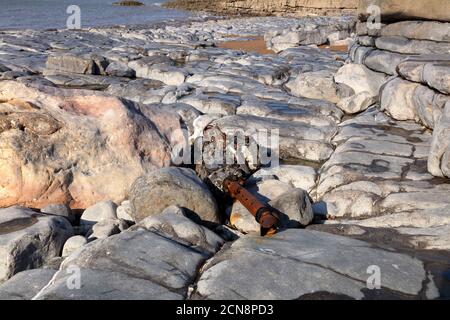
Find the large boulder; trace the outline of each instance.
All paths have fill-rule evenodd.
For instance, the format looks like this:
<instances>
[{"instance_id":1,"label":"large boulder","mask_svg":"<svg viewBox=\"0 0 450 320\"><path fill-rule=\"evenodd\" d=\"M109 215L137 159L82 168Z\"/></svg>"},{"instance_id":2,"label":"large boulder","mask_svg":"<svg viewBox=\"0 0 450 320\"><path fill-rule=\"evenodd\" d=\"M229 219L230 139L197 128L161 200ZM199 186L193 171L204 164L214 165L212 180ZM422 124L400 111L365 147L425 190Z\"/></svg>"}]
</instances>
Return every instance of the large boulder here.
<instances>
[{"instance_id":1,"label":"large boulder","mask_svg":"<svg viewBox=\"0 0 450 320\"><path fill-rule=\"evenodd\" d=\"M422 291L431 292L430 298L437 298L436 287L433 281L428 281L427 273L421 261L408 255L386 250L378 249L368 243L344 237L308 230L288 230L269 238L263 238L256 236L243 236L207 263L200 277L193 297L216 300L225 299L283 299L281 300L316 298L324 297L337 299L342 298L360 299L377 297L368 288L368 284L377 284L371 281L374 270L381 271L381 289L376 291L380 298L392 296L400 298L405 294L417 298ZM256 273L255 266L260 266ZM228 272L231 270L238 270L238 272Z\"/></svg>"},{"instance_id":2,"label":"large boulder","mask_svg":"<svg viewBox=\"0 0 450 320\"><path fill-rule=\"evenodd\" d=\"M380 7L382 21L420 20L433 20L450 22L450 7L441 0L416 1L414 0L359 0L358 9L358 13L361 20L366 21L371 14L368 10L371 5L376 5Z\"/></svg>"},{"instance_id":3,"label":"large boulder","mask_svg":"<svg viewBox=\"0 0 450 320\"><path fill-rule=\"evenodd\" d=\"M195 281L199 269L205 261L222 245L224 241L207 228L193 224L178 208L172 207L160 214L149 217L143 220L132 229L115 236L92 242L75 252L63 262L60 269L51 282L33 299L40 300L68 299L111 300L126 300L131 299L146 300L151 299L166 300L179 300L187 298L189 286ZM78 273L79 277L79 283L74 278ZM75 285L71 290L67 283Z\"/></svg>"},{"instance_id":4,"label":"large boulder","mask_svg":"<svg viewBox=\"0 0 450 320\"><path fill-rule=\"evenodd\" d=\"M387 110L391 116L395 119L400 120L418 120L417 112L414 106L412 98L413 98L415 89L418 87L418 84L406 81L400 78L396 78L386 84L381 93L381 106L382 110Z\"/></svg>"},{"instance_id":5,"label":"large boulder","mask_svg":"<svg viewBox=\"0 0 450 320\"><path fill-rule=\"evenodd\" d=\"M145 218L159 213L169 206L177 206L188 210L202 220L206 222L219 223L220 219L218 208L216 201L206 185L198 178L192 169L171 167L161 169L140 177L136 180L131 188L129 195L132 208L132 217L138 222Z\"/></svg>"},{"instance_id":6,"label":"large boulder","mask_svg":"<svg viewBox=\"0 0 450 320\"><path fill-rule=\"evenodd\" d=\"M85 90L68 90L38 85L27 85L12 81L1 81L0 86L0 127L0 147L2 151L0 158L0 170L2 174L0 178L0 207L18 204L36 208L44 207L49 204L69 204L73 208L85 208L102 200L109 199L120 204L125 198L129 188L136 178L148 171L167 166L171 163L171 143L184 143L179 115L157 106L147 107L98 92Z\"/></svg>"},{"instance_id":7,"label":"large boulder","mask_svg":"<svg viewBox=\"0 0 450 320\"><path fill-rule=\"evenodd\" d=\"M339 108L340 108L344 111L349 114L353 114L365 110L369 107L377 102L377 97L372 95L368 91L364 91L359 93L352 96L341 99L337 104Z\"/></svg>"},{"instance_id":8,"label":"large boulder","mask_svg":"<svg viewBox=\"0 0 450 320\"><path fill-rule=\"evenodd\" d=\"M341 83L347 85L354 90L355 94L366 91L370 93L371 95L376 96L378 95L380 87L384 84L387 78L385 74L375 72L360 64L347 64L340 68L334 77L336 83Z\"/></svg>"},{"instance_id":9,"label":"large boulder","mask_svg":"<svg viewBox=\"0 0 450 320\"><path fill-rule=\"evenodd\" d=\"M364 110L377 101L380 88L387 80L387 76L382 73L375 72L360 64L346 64L340 69L334 77L336 83L345 85L351 88L355 95L342 99L338 102L338 106L347 113L351 114L359 112Z\"/></svg>"},{"instance_id":10,"label":"large boulder","mask_svg":"<svg viewBox=\"0 0 450 320\"><path fill-rule=\"evenodd\" d=\"M66 240L73 235L73 229L69 222L65 218L56 216L47 216L41 215L29 209L18 207L12 207L4 209L0 209L0 282L8 279L18 272L29 269L38 268L50 262L52 258L59 256Z\"/></svg>"}]
</instances>

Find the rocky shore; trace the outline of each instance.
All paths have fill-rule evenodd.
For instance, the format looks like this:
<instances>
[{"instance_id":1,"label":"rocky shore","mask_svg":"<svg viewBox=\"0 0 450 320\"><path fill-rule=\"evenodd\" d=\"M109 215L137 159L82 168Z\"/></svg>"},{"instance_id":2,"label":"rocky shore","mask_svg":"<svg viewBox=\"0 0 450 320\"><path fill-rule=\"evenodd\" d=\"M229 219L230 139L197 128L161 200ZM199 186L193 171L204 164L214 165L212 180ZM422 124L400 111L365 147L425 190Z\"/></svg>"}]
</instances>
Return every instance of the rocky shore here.
<instances>
[{"instance_id":1,"label":"rocky shore","mask_svg":"<svg viewBox=\"0 0 450 320\"><path fill-rule=\"evenodd\" d=\"M440 19L424 21L406 14L398 21L383 18L381 29L368 29L365 16L289 18L260 17L204 21L148 27L93 28L88 30L6 31L0 33L0 299L334 299L433 299L450 298L450 67L449 63L450 23ZM259 226L244 206L221 199L192 166L173 164L174 149L196 138L235 132L254 138L259 129L279 129L280 166L273 168L254 167L246 185L251 192L285 215L281 231L273 237L259 237ZM219 43L263 37L272 54L265 55L220 47ZM381 272L380 288L369 286L373 269ZM349 53L321 47L349 46ZM264 266L256 273L255 266Z\"/></svg>"}]
</instances>

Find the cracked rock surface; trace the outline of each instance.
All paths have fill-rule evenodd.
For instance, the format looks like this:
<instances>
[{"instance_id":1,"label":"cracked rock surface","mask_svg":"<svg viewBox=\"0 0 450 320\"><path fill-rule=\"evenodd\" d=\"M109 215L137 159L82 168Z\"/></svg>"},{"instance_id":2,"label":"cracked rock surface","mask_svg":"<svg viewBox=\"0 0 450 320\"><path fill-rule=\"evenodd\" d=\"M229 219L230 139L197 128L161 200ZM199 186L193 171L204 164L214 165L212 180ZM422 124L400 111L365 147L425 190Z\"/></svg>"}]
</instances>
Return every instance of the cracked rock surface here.
<instances>
[{"instance_id":1,"label":"cracked rock surface","mask_svg":"<svg viewBox=\"0 0 450 320\"><path fill-rule=\"evenodd\" d=\"M450 297L450 181L449 22L413 20L419 9L403 21L382 20L381 30L367 29L366 22L353 17L319 17L301 18L261 17L197 21L146 26L36 31L0 31L0 208L0 251L0 297L23 299L360 299L433 299ZM257 132L278 129L280 165L274 168L251 166L251 177L245 182L250 192L283 213L283 228L274 237L258 237L259 226L247 209L237 202L226 201L196 175L193 166L173 162L182 144L189 152L199 137L209 142L228 133L240 133L266 150L271 147ZM260 41L273 50L265 54L223 48L220 43L228 41ZM375 269L381 272L381 289L371 290L367 284ZM80 290L69 289L77 283L76 274L80 274Z\"/></svg>"},{"instance_id":2,"label":"cracked rock surface","mask_svg":"<svg viewBox=\"0 0 450 320\"><path fill-rule=\"evenodd\" d=\"M221 246L223 240L211 231L195 224L183 215L179 208L169 207L159 215L142 220L137 226L118 235L92 242L66 259L57 273L45 288L36 295L33 299L143 299L183 299L187 294L188 286L195 280L198 268ZM78 268L81 276L81 287L77 290L71 290L67 285L72 268Z\"/></svg>"},{"instance_id":3,"label":"cracked rock surface","mask_svg":"<svg viewBox=\"0 0 450 320\"><path fill-rule=\"evenodd\" d=\"M434 290L433 283L431 289L424 287L422 282L427 278L427 273L424 269L423 263L406 255L377 249L364 242L347 238L314 231L289 230L271 238L247 237L239 239L208 262L198 282L193 298L208 299L304 299L310 294L325 292L332 297L344 296L356 299L363 299L370 293L366 283L368 266L377 264L383 271L383 289L394 295L416 296L427 290ZM253 274L251 286L246 275L258 265L258 272ZM239 270L239 272L227 272L230 270Z\"/></svg>"}]
</instances>

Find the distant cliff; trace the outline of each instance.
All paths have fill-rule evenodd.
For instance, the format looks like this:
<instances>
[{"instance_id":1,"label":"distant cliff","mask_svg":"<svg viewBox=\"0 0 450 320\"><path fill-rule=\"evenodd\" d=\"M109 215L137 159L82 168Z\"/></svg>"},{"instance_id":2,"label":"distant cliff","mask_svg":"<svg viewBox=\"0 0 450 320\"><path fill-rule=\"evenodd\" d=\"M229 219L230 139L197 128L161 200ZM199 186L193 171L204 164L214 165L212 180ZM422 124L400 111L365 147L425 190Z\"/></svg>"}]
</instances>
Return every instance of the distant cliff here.
<instances>
[{"instance_id":1,"label":"distant cliff","mask_svg":"<svg viewBox=\"0 0 450 320\"><path fill-rule=\"evenodd\" d=\"M325 15L356 14L358 0L174 0L165 5L168 7L189 10L198 10L212 12L219 14L230 15L258 15L267 16L265 15L288 16Z\"/></svg>"}]
</instances>

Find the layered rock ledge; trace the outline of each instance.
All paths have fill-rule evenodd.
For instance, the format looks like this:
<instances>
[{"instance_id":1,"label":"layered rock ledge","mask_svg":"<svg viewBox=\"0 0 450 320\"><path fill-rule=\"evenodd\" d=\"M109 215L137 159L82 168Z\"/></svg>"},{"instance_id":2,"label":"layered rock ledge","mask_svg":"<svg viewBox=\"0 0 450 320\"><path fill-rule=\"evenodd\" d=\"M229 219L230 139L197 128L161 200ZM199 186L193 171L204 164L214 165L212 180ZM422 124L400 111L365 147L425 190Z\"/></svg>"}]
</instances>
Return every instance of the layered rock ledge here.
<instances>
[{"instance_id":1,"label":"layered rock ledge","mask_svg":"<svg viewBox=\"0 0 450 320\"><path fill-rule=\"evenodd\" d=\"M317 1L305 0L241 0L237 1L223 0L214 1L206 0L174 0L165 5L170 8L190 10L205 11L226 15L232 15L267 16L272 15L293 16L324 15L355 14L357 9L358 0L321 0Z\"/></svg>"}]
</instances>

